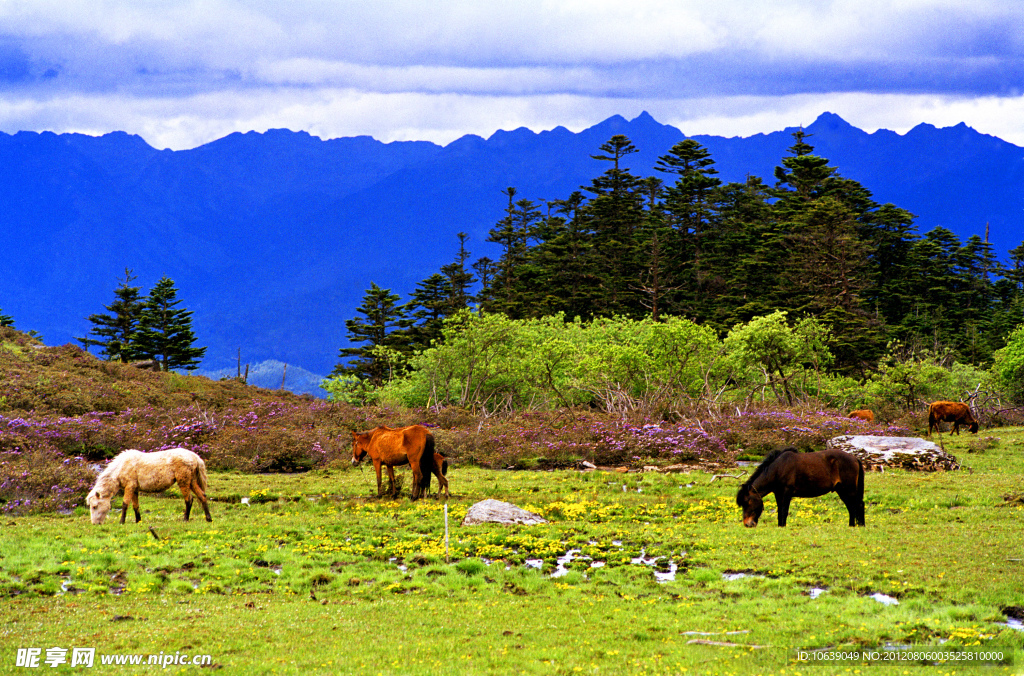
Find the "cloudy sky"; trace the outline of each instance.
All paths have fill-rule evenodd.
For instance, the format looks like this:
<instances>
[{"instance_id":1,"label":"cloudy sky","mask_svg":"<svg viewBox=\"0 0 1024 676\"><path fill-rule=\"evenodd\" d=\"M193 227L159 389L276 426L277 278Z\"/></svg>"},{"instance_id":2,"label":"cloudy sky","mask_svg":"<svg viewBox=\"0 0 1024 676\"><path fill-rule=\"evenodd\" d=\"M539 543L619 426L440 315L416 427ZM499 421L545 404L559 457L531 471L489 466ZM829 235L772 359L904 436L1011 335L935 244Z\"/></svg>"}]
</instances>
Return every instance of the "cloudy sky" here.
<instances>
[{"instance_id":1,"label":"cloudy sky","mask_svg":"<svg viewBox=\"0 0 1024 676\"><path fill-rule=\"evenodd\" d=\"M139 134L157 148L188 149L236 131L288 128L327 138L367 134L384 141L418 139L446 143L468 132L483 135L524 126L537 131L563 125L577 132L617 113L631 119L644 110L689 134L749 135L812 122L825 109L868 131L883 128L904 132L920 122L949 127L962 121L980 131L1024 146L1024 11L1019 0L562 0L551 1L281 0L0 0L0 131L72 131L95 134L118 130Z\"/></svg>"}]
</instances>

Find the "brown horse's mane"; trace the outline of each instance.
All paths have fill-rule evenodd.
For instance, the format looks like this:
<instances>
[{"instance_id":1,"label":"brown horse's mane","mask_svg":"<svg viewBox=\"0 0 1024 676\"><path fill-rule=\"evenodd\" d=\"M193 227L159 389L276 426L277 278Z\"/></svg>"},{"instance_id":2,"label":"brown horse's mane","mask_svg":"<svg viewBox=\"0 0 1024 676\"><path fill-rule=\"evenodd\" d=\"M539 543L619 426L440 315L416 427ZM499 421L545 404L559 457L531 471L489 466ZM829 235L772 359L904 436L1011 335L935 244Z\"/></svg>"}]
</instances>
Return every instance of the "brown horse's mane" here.
<instances>
[{"instance_id":1,"label":"brown horse's mane","mask_svg":"<svg viewBox=\"0 0 1024 676\"><path fill-rule=\"evenodd\" d=\"M740 488L737 494L737 503L741 505L746 496L749 492L754 482L783 454L787 452L798 452L795 447L787 447L780 449L776 449L768 453L760 464L755 470L751 476Z\"/></svg>"}]
</instances>

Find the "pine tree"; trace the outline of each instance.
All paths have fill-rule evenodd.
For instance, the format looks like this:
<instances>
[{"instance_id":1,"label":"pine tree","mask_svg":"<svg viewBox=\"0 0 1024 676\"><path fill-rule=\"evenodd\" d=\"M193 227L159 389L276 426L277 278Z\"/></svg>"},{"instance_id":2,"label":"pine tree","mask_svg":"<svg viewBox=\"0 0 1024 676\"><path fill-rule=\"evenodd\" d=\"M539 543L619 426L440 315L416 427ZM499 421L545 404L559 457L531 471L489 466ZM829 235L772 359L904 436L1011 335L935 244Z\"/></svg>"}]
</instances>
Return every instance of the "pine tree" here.
<instances>
[{"instance_id":1,"label":"pine tree","mask_svg":"<svg viewBox=\"0 0 1024 676\"><path fill-rule=\"evenodd\" d=\"M495 300L495 292L494 283L497 273L497 263L488 257L484 256L474 262L471 267L477 275L481 286L480 289L472 299L475 302L483 309L490 308Z\"/></svg>"},{"instance_id":2,"label":"pine tree","mask_svg":"<svg viewBox=\"0 0 1024 676\"><path fill-rule=\"evenodd\" d=\"M815 317L830 329L831 337L829 347L835 358L835 366L842 372L855 371L866 378L866 369L877 362L883 351L885 343L881 323L865 309L864 292L869 287L868 266L869 245L858 237L853 213L839 200L833 197L823 197L816 200L790 221L791 230L787 236L788 264L782 276L783 283L792 291L790 297L798 313Z\"/></svg>"},{"instance_id":3,"label":"pine tree","mask_svg":"<svg viewBox=\"0 0 1024 676\"><path fill-rule=\"evenodd\" d=\"M615 135L599 148L605 154L591 155L593 159L612 163L612 167L583 188L594 196L586 207L587 225L592 237L591 274L596 278L599 295L595 298L600 315L639 315L644 313L637 290L642 270L637 236L644 219L643 208L644 196L640 186L640 179L621 165L625 157L639 151L625 135Z\"/></svg>"},{"instance_id":4,"label":"pine tree","mask_svg":"<svg viewBox=\"0 0 1024 676\"><path fill-rule=\"evenodd\" d=\"M14 321L12 317L3 313L2 309L0 309L0 327L14 327Z\"/></svg>"},{"instance_id":5,"label":"pine tree","mask_svg":"<svg viewBox=\"0 0 1024 676\"><path fill-rule=\"evenodd\" d=\"M1004 272L1004 277L1010 284L1015 291L1020 294L1024 294L1024 241L1021 244L1008 252L1010 265Z\"/></svg>"},{"instance_id":6,"label":"pine tree","mask_svg":"<svg viewBox=\"0 0 1024 676\"><path fill-rule=\"evenodd\" d=\"M563 313L568 318L593 316L596 281L590 271L591 235L586 228L583 213L585 197L577 190L566 199L547 202L548 214L534 223L531 235L536 244L528 248L526 262L521 268L522 276L520 282L527 316L538 317Z\"/></svg>"},{"instance_id":7,"label":"pine tree","mask_svg":"<svg viewBox=\"0 0 1024 676\"><path fill-rule=\"evenodd\" d=\"M910 264L911 250L918 238L914 224L914 215L887 202L872 212L869 219L862 219L862 237L870 243L872 253L869 260L871 285L864 291L867 307L882 321L890 327L890 339L896 338L893 328L901 322L912 310L913 304L912 288L915 271Z\"/></svg>"},{"instance_id":8,"label":"pine tree","mask_svg":"<svg viewBox=\"0 0 1024 676\"><path fill-rule=\"evenodd\" d=\"M793 212L829 193L833 183L837 176L835 167L828 166L828 160L812 154L814 147L804 141L810 136L801 129L792 134L796 143L788 149L793 154L782 159L782 165L775 168L776 187L772 195L778 199L775 208L782 218L786 218Z\"/></svg>"},{"instance_id":9,"label":"pine tree","mask_svg":"<svg viewBox=\"0 0 1024 676\"><path fill-rule=\"evenodd\" d=\"M496 265L496 269L491 286L492 299L486 309L503 313L512 318L521 318L529 314L520 284L524 265L527 261L529 239L533 236L533 229L541 214L533 202L525 199L514 201L517 190L511 187L502 192L508 196L508 205L505 216L489 233L487 241L499 244L502 248L502 255Z\"/></svg>"},{"instance_id":10,"label":"pine tree","mask_svg":"<svg viewBox=\"0 0 1024 676\"><path fill-rule=\"evenodd\" d=\"M132 335L133 355L156 360L164 371L180 368L192 369L196 367L205 354L207 348L193 346L196 340L192 327L192 311L176 307L182 302L178 298L174 282L165 275L156 283L143 303L136 331Z\"/></svg>"},{"instance_id":11,"label":"pine tree","mask_svg":"<svg viewBox=\"0 0 1024 676\"><path fill-rule=\"evenodd\" d=\"M908 253L908 266L913 273L907 283L908 295L911 300L909 311L901 320L896 332L900 340L912 348L925 348L937 352L951 347L955 324L952 317L958 313L954 303L959 283L956 265L957 255L962 244L953 232L943 227L936 227L914 242Z\"/></svg>"},{"instance_id":12,"label":"pine tree","mask_svg":"<svg viewBox=\"0 0 1024 676\"><path fill-rule=\"evenodd\" d=\"M695 140L687 139L673 146L668 154L660 156L654 169L678 176L675 183L664 190L664 206L673 235L664 242L667 256L679 273L678 309L689 316L701 318L710 313L706 307L722 289L705 257L706 239L713 234L715 213L714 196L721 183L709 151Z\"/></svg>"},{"instance_id":13,"label":"pine tree","mask_svg":"<svg viewBox=\"0 0 1024 676\"><path fill-rule=\"evenodd\" d=\"M776 310L775 291L780 286L780 275L784 269L786 253L783 244L783 235L769 202L771 191L759 177L749 176L745 183L730 183L718 189L719 218L714 237L709 238L707 252L711 269L724 278L724 292L712 306L711 318L719 330L727 330L738 323L744 323L756 317L770 314Z\"/></svg>"},{"instance_id":14,"label":"pine tree","mask_svg":"<svg viewBox=\"0 0 1024 676\"><path fill-rule=\"evenodd\" d=\"M450 310L452 303L452 288L450 280L443 274L435 273L418 283L410 301L402 308L410 323L408 331L409 348L422 350L430 347L433 340L441 339L443 320L451 314Z\"/></svg>"},{"instance_id":15,"label":"pine tree","mask_svg":"<svg viewBox=\"0 0 1024 676\"><path fill-rule=\"evenodd\" d=\"M441 268L441 274L446 278L448 295L443 311L445 316L451 316L462 309L467 308L472 298L470 288L477 281L472 274L466 267L470 254L465 245L470 235L464 232L458 232L457 236L459 245L455 261Z\"/></svg>"},{"instance_id":16,"label":"pine tree","mask_svg":"<svg viewBox=\"0 0 1024 676\"><path fill-rule=\"evenodd\" d=\"M958 335L953 339L956 349L963 360L978 364L989 362L995 350L1001 347L1005 333L997 328L1001 324L995 311L995 290L992 277L1001 274L1002 270L990 243L984 240L978 235L972 235L957 252L956 259L957 271L960 282L955 302L957 311L954 319Z\"/></svg>"},{"instance_id":17,"label":"pine tree","mask_svg":"<svg viewBox=\"0 0 1024 676\"><path fill-rule=\"evenodd\" d=\"M136 345L136 333L143 310L144 302L139 287L130 283L136 279L131 270L126 268L125 275L114 292L116 299L105 308L112 314L99 313L91 315L87 318L94 326L84 338L76 338L84 348L101 347L100 354L109 361L120 361L125 363L142 357Z\"/></svg>"},{"instance_id":18,"label":"pine tree","mask_svg":"<svg viewBox=\"0 0 1024 676\"><path fill-rule=\"evenodd\" d=\"M407 330L409 326L403 307L399 305L400 296L371 282L371 288L367 290L362 303L356 310L364 316L346 320L349 342L355 344L363 344L339 349L339 356L343 361L336 366L331 375L351 375L368 382L373 386L380 386L394 375L396 366L401 360L408 343Z\"/></svg>"},{"instance_id":19,"label":"pine tree","mask_svg":"<svg viewBox=\"0 0 1024 676\"><path fill-rule=\"evenodd\" d=\"M1006 344L1006 338L1013 332L1024 316L1024 242L1017 247L1009 251L1009 265L1000 269L1001 278L993 284L994 305L991 331L993 344L999 349Z\"/></svg>"},{"instance_id":20,"label":"pine tree","mask_svg":"<svg viewBox=\"0 0 1024 676\"><path fill-rule=\"evenodd\" d=\"M648 202L645 219L638 237L638 243L641 250L642 271L638 289L641 294L640 303L649 310L652 319L657 322L667 310L667 296L679 287L673 286L676 276L672 274L673 268L669 251L672 240L673 230L668 224L660 199L662 192L662 181L654 176L642 179L641 184Z\"/></svg>"}]
</instances>

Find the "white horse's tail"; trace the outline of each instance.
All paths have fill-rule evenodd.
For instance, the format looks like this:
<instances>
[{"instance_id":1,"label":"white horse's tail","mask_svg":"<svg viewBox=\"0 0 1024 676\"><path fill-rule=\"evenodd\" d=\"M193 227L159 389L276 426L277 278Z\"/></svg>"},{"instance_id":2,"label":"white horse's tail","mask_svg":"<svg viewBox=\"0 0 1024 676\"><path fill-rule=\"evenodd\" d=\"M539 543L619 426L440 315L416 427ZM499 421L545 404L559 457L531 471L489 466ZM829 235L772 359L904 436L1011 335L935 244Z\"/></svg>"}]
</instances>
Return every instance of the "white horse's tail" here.
<instances>
[{"instance_id":1,"label":"white horse's tail","mask_svg":"<svg viewBox=\"0 0 1024 676\"><path fill-rule=\"evenodd\" d=\"M199 463L195 471L196 480L203 493L206 494L208 485L206 468L203 460L199 458Z\"/></svg>"}]
</instances>

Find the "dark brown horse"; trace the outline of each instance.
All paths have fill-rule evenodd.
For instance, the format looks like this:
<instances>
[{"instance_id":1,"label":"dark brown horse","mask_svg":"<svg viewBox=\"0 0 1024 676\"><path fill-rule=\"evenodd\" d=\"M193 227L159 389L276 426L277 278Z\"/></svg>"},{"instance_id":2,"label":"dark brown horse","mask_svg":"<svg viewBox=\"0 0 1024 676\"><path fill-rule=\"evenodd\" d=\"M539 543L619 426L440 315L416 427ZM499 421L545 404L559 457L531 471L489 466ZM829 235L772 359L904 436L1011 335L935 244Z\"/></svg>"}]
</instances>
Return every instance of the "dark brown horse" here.
<instances>
[{"instance_id":1,"label":"dark brown horse","mask_svg":"<svg viewBox=\"0 0 1024 676\"><path fill-rule=\"evenodd\" d=\"M428 472L426 467L422 466L423 477L421 485L422 490L421 495L425 496L429 494L431 477L431 473L438 477L438 491L437 498L440 499L442 489L446 498L450 497L449 486L446 476L448 467L448 463L444 456L434 451L433 456L433 465ZM425 461L420 465L425 465Z\"/></svg>"},{"instance_id":2,"label":"dark brown horse","mask_svg":"<svg viewBox=\"0 0 1024 676\"><path fill-rule=\"evenodd\" d=\"M835 491L848 509L850 526L865 525L864 492L864 470L861 461L851 454L835 449L816 452L800 453L793 447L770 452L748 481L741 486L737 494L737 504L743 509L743 524L748 527L755 527L763 511L763 498L771 493L775 493L778 510L778 526L786 526L791 499L795 497L817 497Z\"/></svg>"},{"instance_id":3,"label":"dark brown horse","mask_svg":"<svg viewBox=\"0 0 1024 676\"><path fill-rule=\"evenodd\" d=\"M429 472L438 476L440 484L447 489L447 482L434 460L434 437L428 429L420 424L396 429L381 426L364 433L353 432L352 465L357 466L363 458L369 455L376 472L378 497L382 496L382 483L381 466L386 467L390 484L390 490L392 497L396 496L394 473L393 467L409 464L413 472L412 492L412 500L418 499L424 486L429 486ZM424 473L428 476L424 485Z\"/></svg>"}]
</instances>

